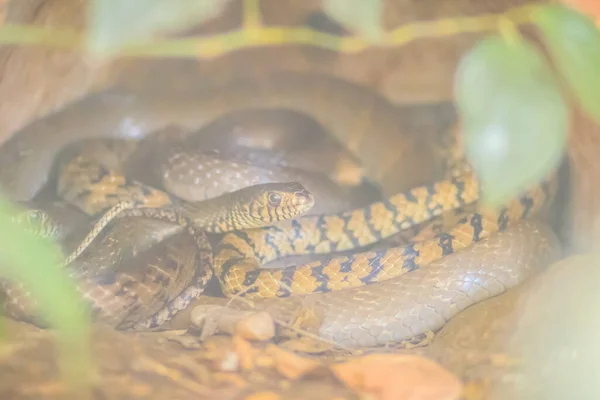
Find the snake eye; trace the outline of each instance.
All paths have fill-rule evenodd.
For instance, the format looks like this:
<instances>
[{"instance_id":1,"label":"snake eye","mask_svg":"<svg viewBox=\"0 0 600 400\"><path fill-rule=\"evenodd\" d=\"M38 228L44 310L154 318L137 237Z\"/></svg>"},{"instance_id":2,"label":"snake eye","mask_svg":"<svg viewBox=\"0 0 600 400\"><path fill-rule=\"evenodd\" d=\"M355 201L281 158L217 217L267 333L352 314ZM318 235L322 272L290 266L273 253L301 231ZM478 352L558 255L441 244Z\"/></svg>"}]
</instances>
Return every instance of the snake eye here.
<instances>
[{"instance_id":1,"label":"snake eye","mask_svg":"<svg viewBox=\"0 0 600 400\"><path fill-rule=\"evenodd\" d=\"M40 212L38 211L31 211L28 216L30 221L40 221L42 217Z\"/></svg>"},{"instance_id":2,"label":"snake eye","mask_svg":"<svg viewBox=\"0 0 600 400\"><path fill-rule=\"evenodd\" d=\"M282 199L280 194L275 192L271 192L268 196L268 200L271 206L278 206L282 203L281 202Z\"/></svg>"}]
</instances>

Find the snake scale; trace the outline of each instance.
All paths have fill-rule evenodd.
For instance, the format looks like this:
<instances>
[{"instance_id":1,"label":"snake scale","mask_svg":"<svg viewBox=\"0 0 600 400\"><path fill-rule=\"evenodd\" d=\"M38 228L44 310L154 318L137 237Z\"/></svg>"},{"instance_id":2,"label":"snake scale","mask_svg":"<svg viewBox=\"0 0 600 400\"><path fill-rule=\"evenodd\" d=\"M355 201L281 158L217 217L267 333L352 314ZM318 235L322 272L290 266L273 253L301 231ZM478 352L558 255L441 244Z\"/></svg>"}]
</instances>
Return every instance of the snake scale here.
<instances>
[{"instance_id":1,"label":"snake scale","mask_svg":"<svg viewBox=\"0 0 600 400\"><path fill-rule=\"evenodd\" d=\"M333 291L379 282L416 270L486 238L498 231L506 230L513 223L535 214L553 194L552 184L543 183L495 214L490 215L475 213L461 220L453 229L427 241L402 247L332 259L279 271L257 271L253 267L272 258L298 251L310 253L347 250L365 246L448 211L473 203L478 199L478 187L474 176L468 174L391 196L387 200L350 212L300 219L272 228L226 235L216 254L215 272L228 295L242 294L252 297L288 296L294 293L313 293ZM395 133L404 129L415 129L407 121L414 108L398 109L382 98L336 79L319 76L293 76L283 74L270 77L269 86L262 82L238 82L218 90L192 90L167 103L172 109L170 115L187 128L193 129L216 117L234 109L259 105L263 107L288 107L309 113L352 151L365 164L368 176L390 191L396 191L392 179L402 162L422 156L423 143L415 139L407 146ZM124 137L137 138L148 135L164 124L155 98L117 92L92 96L73 106L83 118L73 121L72 114L58 112L33 123L17 134L0 149L0 186L15 200L30 201L48 181L56 155L63 147L84 137ZM360 129L344 130L337 126L338 120L348 120ZM226 100L213 107L207 97L217 92ZM92 129L77 129L85 124L91 123ZM298 96L299 92L312 94L310 98ZM42 141L49 145L39 152ZM365 131L378 132L372 135L364 135ZM421 178L415 175L415 184Z\"/></svg>"},{"instance_id":2,"label":"snake scale","mask_svg":"<svg viewBox=\"0 0 600 400\"><path fill-rule=\"evenodd\" d=\"M443 181L410 190L364 208L331 215L306 217L292 221L288 226L238 232L226 236L219 246L216 257L215 270L226 295L233 295L242 292L244 296L270 297L275 296L288 296L292 293L312 293L351 288L386 280L427 265L485 238L497 231L507 229L510 224L535 213L553 193L552 181L536 187L496 215L495 219L476 213L461 220L451 231L424 242L402 247L333 259L278 271L270 270L258 272L259 265L243 265L250 260L256 260L259 251L274 252L279 256L305 249L307 253L331 252L364 247L403 230L475 202L478 196L478 185L472 173L468 172ZM89 186L82 192L80 178L84 176L105 190L105 178L114 172L100 168L88 159L75 157L61 173L63 191L71 184L80 191L70 192L71 198L77 200L84 210L95 190ZM107 319L116 318L121 326L153 327L160 325L186 306L201 293L208 277L204 275L199 283L185 291L169 304L162 315L150 307L155 317L148 322L136 324L121 315L109 315ZM143 194L141 205L148 206L147 200L159 192L123 178L116 179L117 187L128 190L123 194ZM240 224L209 224L205 221L200 225L218 232L242 229ZM225 210L221 222L226 220L236 208L217 197L213 208ZM292 218L294 214L284 213L277 217L268 213L262 215L260 220L263 224L271 220ZM104 209L86 209L94 214L123 201L116 195L112 203L104 204ZM244 246L254 248L250 257L241 257ZM154 206L163 206L173 198L163 193L168 201L150 202ZM331 233L334 221L338 221L339 230L337 237ZM95 295L84 287L83 291L93 300ZM271 261L264 254L259 260L264 262ZM197 214L198 209L192 209L187 216ZM302 243L302 239L312 240L314 244ZM163 265L169 266L169 260L162 260ZM373 225L385 221L385 226ZM105 303L98 307L110 308ZM202 266L211 262L204 260ZM128 307L120 304L121 310ZM67 177L75 178L71 183ZM172 256L171 263L178 258ZM104 290L102 297L107 298Z\"/></svg>"},{"instance_id":3,"label":"snake scale","mask_svg":"<svg viewBox=\"0 0 600 400\"><path fill-rule=\"evenodd\" d=\"M170 208L141 206L123 210L121 201L105 213L66 262L69 276L76 282L83 297L91 301L93 313L101 313L104 321L117 325L130 322L131 314L151 318L147 323L137 321L138 325L155 325L169 319L202 293L212 275L212 248L204 232L225 232L229 230L258 227L301 214L313 206L313 198L300 184L266 184L249 187L202 202L190 204L170 204ZM107 258L98 260L91 266L86 265L86 260L79 262L79 258L111 219L128 216L147 217L153 222L163 222L168 224L161 229L155 224L150 224L151 237L142 243L151 252L145 255L146 266L137 271L110 271L114 251L104 248L109 253ZM6 310L11 314L40 323L28 293L8 282L2 282L7 298ZM166 258L149 248L166 239L166 248L179 245L177 240L184 241L190 237L197 250L196 255L187 260L174 257ZM104 244L122 246L126 243L118 237L128 225L117 225L117 230L104 237ZM46 220L47 215L35 209L33 213L42 215L44 220L39 224L44 231L37 234L52 234L58 230L47 227L56 225L56 221ZM180 239L171 237L185 227L190 235ZM25 211L16 218L31 218L32 212ZM133 184L126 189L134 191L142 188ZM144 222L135 221L136 226ZM141 304L145 309L140 312Z\"/></svg>"},{"instance_id":4,"label":"snake scale","mask_svg":"<svg viewBox=\"0 0 600 400\"><path fill-rule=\"evenodd\" d=\"M468 172L456 177L395 195L382 202L376 202L364 208L330 215L322 215L293 221L287 226L278 226L271 229L288 235L272 235L267 231L246 232L242 227L250 225L249 221L244 225L224 214L215 226L204 221L201 225L211 232L241 231L225 237L217 250L214 268L225 294L231 296L241 293L248 297L286 296L295 293L308 293L332 291L378 282L411 271L481 240L515 222L535 214L554 193L553 186L545 182L528 192L495 215L472 214L460 220L453 230L428 241L399 249L392 249L323 261L278 271L274 270L259 272L260 265L272 260L265 256L258 258L259 263L249 262L261 251L270 251L279 257L287 255L285 249L294 254L341 251L364 247L401 231L430 220L442 214L471 204L477 200L479 192L475 176ZM130 183L127 188L135 187L135 194L141 197L142 205L163 206L168 203L153 201L157 194L153 190ZM271 221L276 222L293 218L293 212L279 215L261 215L261 222ZM104 187L105 176L93 176L92 182ZM76 168L77 175L67 169L65 175L79 177L83 168ZM89 194L96 191L88 188L83 204L89 204ZM113 206L123 200L116 193ZM186 212L188 217L198 213L198 209ZM305 238L312 240L310 244L300 242ZM217 198L214 203L218 204L222 201ZM78 181L73 186L81 187ZM121 185L127 181L117 181Z\"/></svg>"},{"instance_id":5,"label":"snake scale","mask_svg":"<svg viewBox=\"0 0 600 400\"><path fill-rule=\"evenodd\" d=\"M428 142L433 138L427 130L433 111L417 106L397 107L380 95L361 86L323 74L300 74L281 72L270 76L268 81L245 79L233 80L227 85L212 87L190 84L188 91L173 93L166 89L157 93L116 89L90 95L60 112L54 113L33 122L14 134L0 149L0 188L10 199L23 202L31 201L49 181L56 156L67 145L86 138L125 138L138 139L152 135L174 121L184 129L192 131L231 111L247 108L285 108L308 114L352 153L364 167L366 176L392 193L425 183L430 170L415 170L410 176L411 180L402 188L397 187L396 171L418 164L422 156L434 160ZM423 128L423 134L408 137L399 133ZM448 104L442 103L435 112L447 112Z\"/></svg>"}]
</instances>

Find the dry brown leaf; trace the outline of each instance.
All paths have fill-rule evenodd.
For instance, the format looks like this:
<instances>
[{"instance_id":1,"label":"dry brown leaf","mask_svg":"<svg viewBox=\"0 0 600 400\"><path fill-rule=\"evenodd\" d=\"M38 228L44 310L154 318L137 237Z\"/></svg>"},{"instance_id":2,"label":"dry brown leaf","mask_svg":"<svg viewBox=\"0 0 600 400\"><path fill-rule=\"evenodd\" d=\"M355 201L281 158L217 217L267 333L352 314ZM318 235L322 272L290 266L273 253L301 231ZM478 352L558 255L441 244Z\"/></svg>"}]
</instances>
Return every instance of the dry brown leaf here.
<instances>
[{"instance_id":1,"label":"dry brown leaf","mask_svg":"<svg viewBox=\"0 0 600 400\"><path fill-rule=\"evenodd\" d=\"M279 373L285 377L291 379L297 379L312 370L317 368L322 365L318 360L302 357L291 352L282 349L274 345L270 345L266 350L266 353L274 358L274 364Z\"/></svg>"},{"instance_id":2,"label":"dry brown leaf","mask_svg":"<svg viewBox=\"0 0 600 400\"><path fill-rule=\"evenodd\" d=\"M238 353L234 351L229 350L222 353L220 358L215 360L214 364L217 370L224 372L231 372L238 371L240 368L241 361Z\"/></svg>"},{"instance_id":3,"label":"dry brown leaf","mask_svg":"<svg viewBox=\"0 0 600 400\"><path fill-rule=\"evenodd\" d=\"M152 388L149 386L144 384L134 383L130 388L130 392L132 396L137 397L148 397L152 392Z\"/></svg>"},{"instance_id":4,"label":"dry brown leaf","mask_svg":"<svg viewBox=\"0 0 600 400\"><path fill-rule=\"evenodd\" d=\"M273 358L265 354L258 354L254 361L257 368L270 368L274 367L274 362Z\"/></svg>"},{"instance_id":5,"label":"dry brown leaf","mask_svg":"<svg viewBox=\"0 0 600 400\"><path fill-rule=\"evenodd\" d=\"M484 383L478 382L470 382L464 386L462 397L466 400L482 400L486 398L486 394L488 389L488 385Z\"/></svg>"},{"instance_id":6,"label":"dry brown leaf","mask_svg":"<svg viewBox=\"0 0 600 400\"><path fill-rule=\"evenodd\" d=\"M254 364L254 360L255 352L251 344L242 337L238 336L233 336L233 343L235 351L239 358L241 367L245 370L249 370L253 368Z\"/></svg>"},{"instance_id":7,"label":"dry brown leaf","mask_svg":"<svg viewBox=\"0 0 600 400\"><path fill-rule=\"evenodd\" d=\"M198 338L190 335L185 334L181 334L178 332L166 332L161 339L177 343L187 350L192 350L201 349L202 345Z\"/></svg>"},{"instance_id":8,"label":"dry brown leaf","mask_svg":"<svg viewBox=\"0 0 600 400\"><path fill-rule=\"evenodd\" d=\"M507 354L499 353L489 354L490 361L493 366L500 367L510 367L515 366L520 364L520 360Z\"/></svg>"},{"instance_id":9,"label":"dry brown leaf","mask_svg":"<svg viewBox=\"0 0 600 400\"><path fill-rule=\"evenodd\" d=\"M34 385L28 386L23 386L17 390L22 394L30 396L31 395L35 395L43 397L52 397L63 394L68 392L68 388L63 381L48 381L50 382L39 383Z\"/></svg>"},{"instance_id":10,"label":"dry brown leaf","mask_svg":"<svg viewBox=\"0 0 600 400\"><path fill-rule=\"evenodd\" d=\"M225 357L227 353L234 352L234 348L232 342L232 337L216 336L210 338L203 343L202 350L199 354L202 359L208 361L217 362Z\"/></svg>"},{"instance_id":11,"label":"dry brown leaf","mask_svg":"<svg viewBox=\"0 0 600 400\"><path fill-rule=\"evenodd\" d=\"M301 337L301 338L289 340L280 344L281 348L297 352L301 352L311 354L317 354L325 352L330 350L334 348L333 343L325 342L306 337Z\"/></svg>"},{"instance_id":12,"label":"dry brown leaf","mask_svg":"<svg viewBox=\"0 0 600 400\"><path fill-rule=\"evenodd\" d=\"M235 373L231 373L215 372L212 377L216 381L226 385L230 385L239 388L243 388L249 385L240 374Z\"/></svg>"},{"instance_id":13,"label":"dry brown leaf","mask_svg":"<svg viewBox=\"0 0 600 400\"><path fill-rule=\"evenodd\" d=\"M322 311L318 311L318 308L313 306L307 305L303 305L297 312L291 325L292 328L315 333L319 331L319 329L322 324L323 318Z\"/></svg>"},{"instance_id":14,"label":"dry brown leaf","mask_svg":"<svg viewBox=\"0 0 600 400\"><path fill-rule=\"evenodd\" d=\"M281 398L279 395L274 392L270 392L269 391L265 392L261 392L255 393L244 398L244 400L280 400Z\"/></svg>"},{"instance_id":15,"label":"dry brown leaf","mask_svg":"<svg viewBox=\"0 0 600 400\"><path fill-rule=\"evenodd\" d=\"M397 399L410 400L453 400L459 398L462 390L462 383L452 374L433 361L423 357L410 355L375 354L362 357L340 364L336 364L329 366L335 375L355 391L371 395L380 400L393 400Z\"/></svg>"}]
</instances>

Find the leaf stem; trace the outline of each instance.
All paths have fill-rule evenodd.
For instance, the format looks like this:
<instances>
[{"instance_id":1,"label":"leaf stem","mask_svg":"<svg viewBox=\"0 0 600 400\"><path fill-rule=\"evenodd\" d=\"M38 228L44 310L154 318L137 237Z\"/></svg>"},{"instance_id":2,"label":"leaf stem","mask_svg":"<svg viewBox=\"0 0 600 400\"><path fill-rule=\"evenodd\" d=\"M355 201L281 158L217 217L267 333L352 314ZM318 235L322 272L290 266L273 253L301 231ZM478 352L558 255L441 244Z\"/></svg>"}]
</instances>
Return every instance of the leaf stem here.
<instances>
[{"instance_id":1,"label":"leaf stem","mask_svg":"<svg viewBox=\"0 0 600 400\"><path fill-rule=\"evenodd\" d=\"M357 36L340 36L324 33L307 27L263 26L260 17L260 11L257 0L245 0L243 29L202 37L189 37L178 39L156 40L150 43L140 43L129 45L123 48L119 55L127 57L192 57L204 59L212 59L243 48L289 45L309 45L339 52L345 54L354 54L373 47L387 48L403 46L417 39L427 37L444 37L462 33L472 33L498 30L500 18L509 19L515 26L531 23L532 10L539 7L539 4L515 7L498 14L485 14L471 17L449 18L407 24L399 27L383 36L382 40L376 43L369 42ZM5 25L0 28L0 44L45 45L68 49L81 50L83 41L81 32L63 29L56 29L19 25Z\"/></svg>"}]
</instances>

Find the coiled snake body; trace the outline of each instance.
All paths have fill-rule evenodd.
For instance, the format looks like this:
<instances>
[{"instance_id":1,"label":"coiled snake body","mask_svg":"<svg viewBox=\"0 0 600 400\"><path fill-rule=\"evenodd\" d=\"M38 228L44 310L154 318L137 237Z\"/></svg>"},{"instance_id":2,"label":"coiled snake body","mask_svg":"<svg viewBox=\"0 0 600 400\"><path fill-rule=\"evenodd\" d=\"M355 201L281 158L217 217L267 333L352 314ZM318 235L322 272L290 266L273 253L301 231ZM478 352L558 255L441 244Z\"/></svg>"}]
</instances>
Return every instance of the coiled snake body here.
<instances>
[{"instance_id":1,"label":"coiled snake body","mask_svg":"<svg viewBox=\"0 0 600 400\"><path fill-rule=\"evenodd\" d=\"M506 230L516 222L536 214L554 194L555 188L552 178L531 189L496 213L473 213L460 220L450 231L442 233L429 240L400 247L330 259L296 267L279 270L256 270L257 266L278 256L303 252L309 254L348 250L366 246L415 225L432 219L447 211L451 211L476 202L479 194L475 176L469 172L433 184L415 188L366 207L332 215L322 215L303 218L269 228L227 234L218 247L215 259L215 272L226 296L240 295L256 298L285 297L295 294L321 293L357 287L383 281L413 271L450 255L488 237L496 232ZM369 176L387 180L393 165L397 164L396 155L377 158L383 164L379 172L374 168L375 161L367 158L377 153L365 149L363 159L370 162ZM36 192L38 187L48 179L46 174L37 175L25 191L21 191L23 183L14 177L4 181L4 187L15 189L14 193L20 198ZM368 148L376 147L386 139L385 133L382 137L369 135ZM395 118L382 114L383 125L392 133L391 125L398 122ZM347 134L340 134L335 135L349 140L349 147L357 151L361 140L355 141ZM28 161L15 165L18 171L30 170L30 157ZM281 99L292 98L281 91L277 93ZM33 170L43 164L48 165L48 159L43 158ZM231 105L246 104L242 101L231 101ZM151 198L146 191L143 202ZM384 112L382 108L374 107L375 112ZM7 149L14 145L15 141L7 143ZM67 139L63 137L58 144L64 144ZM321 120L331 121L329 115ZM283 99L279 104L288 105ZM60 115L51 118L61 119ZM371 118L377 121L378 115Z\"/></svg>"},{"instance_id":2,"label":"coiled snake body","mask_svg":"<svg viewBox=\"0 0 600 400\"><path fill-rule=\"evenodd\" d=\"M133 324L139 327L161 325L202 293L212 275L212 249L204 232L219 233L231 230L260 227L284 219L292 218L309 210L315 204L312 196L302 185L295 183L276 183L251 186L198 203L180 202L167 194L117 175L115 171L103 169L101 164L92 158L77 155L60 174L64 179L59 181L63 197L92 215L103 212L102 217L66 262L70 277L76 281L83 296L91 302L93 311L101 314L101 319L114 325L125 327ZM8 300L6 307L11 314L33 320L37 319L27 294L4 282ZM126 221L105 237L102 242L104 258L85 257L87 248L111 219L130 216L150 218L145 221ZM143 253L142 268L130 270L119 268L124 256L114 247L124 247L126 240L122 238L133 238L132 254ZM176 252L178 247L188 243L192 238L197 251L186 259L161 255L153 246L163 241L166 248ZM91 200L98 194L107 194L107 182L110 189L118 189L105 199L103 208L96 208ZM48 229L55 221L42 221L42 233L53 234L58 229ZM63 188L66 178L73 178L73 192ZM189 235L182 238L171 237L187 226ZM139 232L144 232L144 223L153 235L144 238ZM81 185L81 177L86 177L86 186ZM24 216L29 217L32 211L25 211ZM46 215L35 210L36 214Z\"/></svg>"}]
</instances>

